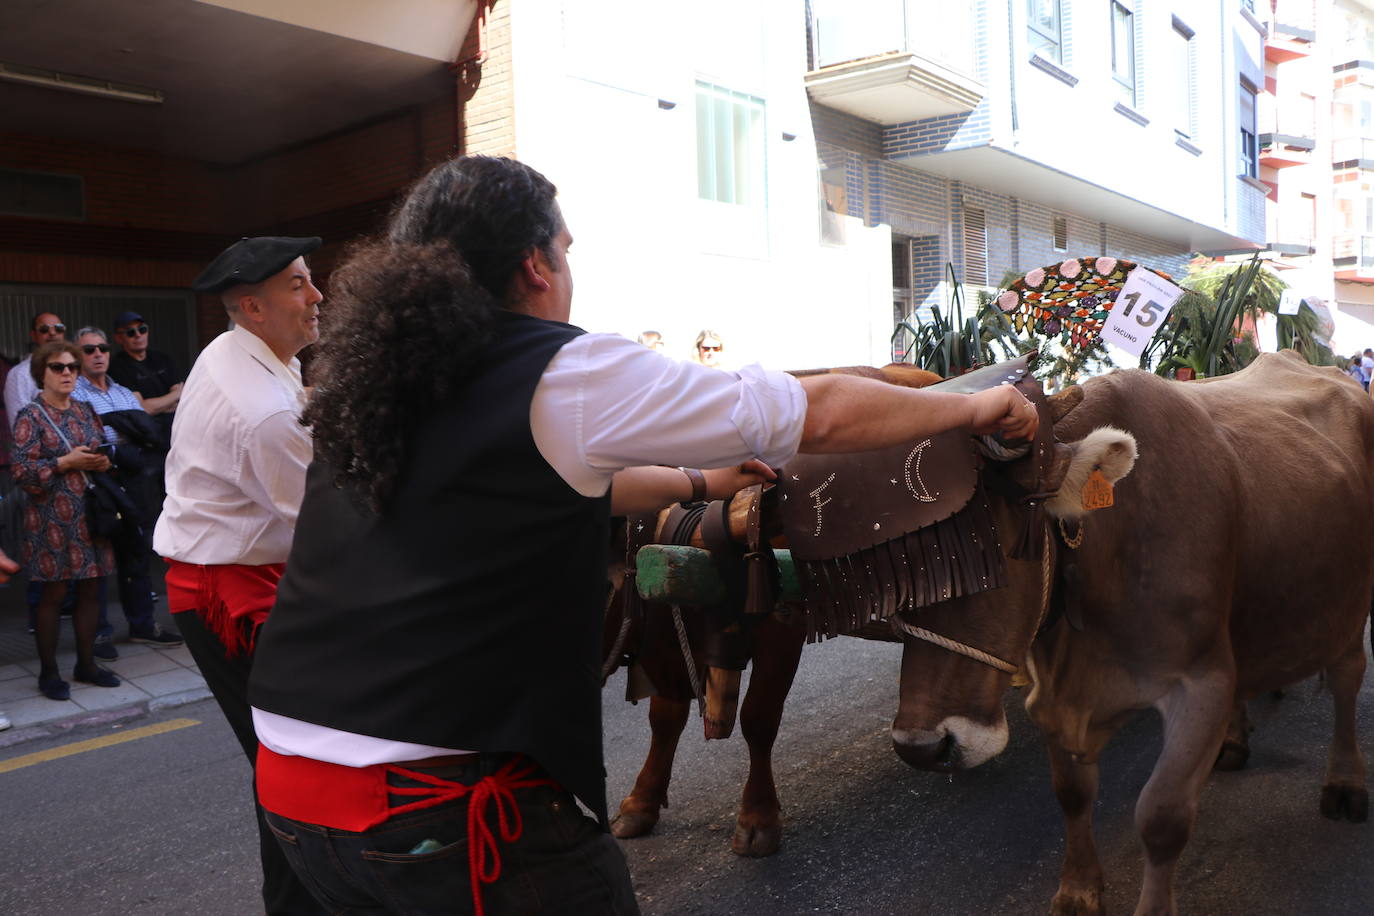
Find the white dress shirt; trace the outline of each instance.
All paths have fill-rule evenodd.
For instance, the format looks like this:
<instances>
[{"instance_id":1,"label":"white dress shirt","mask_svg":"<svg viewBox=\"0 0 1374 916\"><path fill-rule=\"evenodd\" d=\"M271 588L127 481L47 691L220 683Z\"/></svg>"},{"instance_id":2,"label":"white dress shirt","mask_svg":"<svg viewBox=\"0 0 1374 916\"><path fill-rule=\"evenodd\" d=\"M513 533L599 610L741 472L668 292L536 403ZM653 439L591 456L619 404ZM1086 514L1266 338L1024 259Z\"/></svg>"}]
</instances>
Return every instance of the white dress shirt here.
<instances>
[{"instance_id":1,"label":"white dress shirt","mask_svg":"<svg viewBox=\"0 0 1374 916\"><path fill-rule=\"evenodd\" d=\"M284 365L263 341L241 326L220 335L200 354L183 388L173 424L171 446L166 463L166 500L154 534L154 549L160 556L197 565L243 564L262 565L286 561L305 487L305 472L313 454L310 434L298 421L306 400L297 358Z\"/></svg>"},{"instance_id":2,"label":"white dress shirt","mask_svg":"<svg viewBox=\"0 0 1374 916\"><path fill-rule=\"evenodd\" d=\"M800 382L786 373L765 371L755 363L732 373L672 359L614 334L584 334L564 345L548 364L535 391L530 410L532 433L542 457L578 492L586 496L604 495L616 471L632 466L662 464L721 468L756 457L775 467L784 465L797 453L808 403ZM459 749L412 744L337 730L254 708L251 712L259 741L274 752L356 767L467 752Z\"/></svg>"},{"instance_id":3,"label":"white dress shirt","mask_svg":"<svg viewBox=\"0 0 1374 916\"><path fill-rule=\"evenodd\" d=\"M19 411L31 401L38 393L38 386L34 383L30 370L31 355L23 358L11 368L6 377L4 388L4 404L10 428L13 429Z\"/></svg>"}]
</instances>

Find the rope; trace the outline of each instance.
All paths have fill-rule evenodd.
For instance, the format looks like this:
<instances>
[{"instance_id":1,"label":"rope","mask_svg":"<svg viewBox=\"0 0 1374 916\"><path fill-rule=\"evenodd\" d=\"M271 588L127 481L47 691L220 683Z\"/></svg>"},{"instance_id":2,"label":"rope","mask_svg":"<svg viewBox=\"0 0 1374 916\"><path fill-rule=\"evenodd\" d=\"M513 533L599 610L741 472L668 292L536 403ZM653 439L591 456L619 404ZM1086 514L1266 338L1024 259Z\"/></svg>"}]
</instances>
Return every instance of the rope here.
<instances>
[{"instance_id":1,"label":"rope","mask_svg":"<svg viewBox=\"0 0 1374 916\"><path fill-rule=\"evenodd\" d=\"M1058 519L1059 530L1066 545L1071 549L1078 549L1082 544L1084 537L1084 526L1081 520L1078 521L1078 527L1076 535L1071 538L1069 535L1063 517Z\"/></svg>"},{"instance_id":2,"label":"rope","mask_svg":"<svg viewBox=\"0 0 1374 916\"><path fill-rule=\"evenodd\" d=\"M984 651L934 632L928 629L911 625L894 615L891 619L894 629L952 652L980 662L1003 672L1014 674L1017 670L1017 666ZM1035 628L1037 633L1047 614L1053 579L1053 567L1049 529L1046 525L1043 534L1044 540L1042 552L1042 587L1039 612Z\"/></svg>"},{"instance_id":3,"label":"rope","mask_svg":"<svg viewBox=\"0 0 1374 916\"><path fill-rule=\"evenodd\" d=\"M985 435L976 438L977 444L986 457L999 462L1010 462L1026 456L1030 452L1032 444L1028 442L1015 448L1008 448L993 436Z\"/></svg>"},{"instance_id":4,"label":"rope","mask_svg":"<svg viewBox=\"0 0 1374 916\"><path fill-rule=\"evenodd\" d=\"M946 637L924 628L913 626L895 616L891 618L894 627L902 632L914 637L941 647L951 652L970 658L1007 673L1015 673L1018 667L979 649Z\"/></svg>"},{"instance_id":5,"label":"rope","mask_svg":"<svg viewBox=\"0 0 1374 916\"><path fill-rule=\"evenodd\" d=\"M698 702L699 714L704 717L705 713L704 694L688 637L686 632L679 605L672 604L672 614L675 628L693 692Z\"/></svg>"}]
</instances>

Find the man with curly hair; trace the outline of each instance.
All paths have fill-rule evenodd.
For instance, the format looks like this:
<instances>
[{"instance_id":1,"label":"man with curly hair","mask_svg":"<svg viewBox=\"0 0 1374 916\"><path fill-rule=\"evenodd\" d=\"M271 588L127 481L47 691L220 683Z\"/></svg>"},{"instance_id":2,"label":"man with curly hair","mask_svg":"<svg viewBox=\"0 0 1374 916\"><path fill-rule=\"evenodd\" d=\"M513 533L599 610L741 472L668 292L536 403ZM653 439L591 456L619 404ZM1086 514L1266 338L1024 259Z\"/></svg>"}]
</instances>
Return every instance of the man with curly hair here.
<instances>
[{"instance_id":1,"label":"man with curly hair","mask_svg":"<svg viewBox=\"0 0 1374 916\"><path fill-rule=\"evenodd\" d=\"M182 388L166 464L166 500L154 534L154 550L167 561L168 606L197 665L251 763L258 751L245 694L257 631L271 608L290 547L312 451L310 433L299 423L306 400L297 353L318 339L319 292L303 257L320 246L320 238L244 238L221 253L193 283L197 291L219 294L234 327L205 347ZM263 879L262 893L267 914L300 914L325 912L297 879L258 812Z\"/></svg>"},{"instance_id":2,"label":"man with curly hair","mask_svg":"<svg viewBox=\"0 0 1374 916\"><path fill-rule=\"evenodd\" d=\"M259 739L258 792L269 823L321 900L336 912L469 912L510 913L637 913L624 855L609 834L601 743L599 655L610 517L689 498L719 497L769 474L799 451L853 451L889 445L960 426L1025 436L1035 432L1035 410L1010 386L966 396L899 388L852 376L793 377L753 366L729 373L671 359L616 334L588 334L569 323L573 275L566 256L573 241L547 178L514 160L469 156L440 165L417 183L390 223L386 238L360 248L338 269L314 398L306 412L317 446L291 556L256 657L249 690ZM706 472L648 465L690 465Z\"/></svg>"}]
</instances>

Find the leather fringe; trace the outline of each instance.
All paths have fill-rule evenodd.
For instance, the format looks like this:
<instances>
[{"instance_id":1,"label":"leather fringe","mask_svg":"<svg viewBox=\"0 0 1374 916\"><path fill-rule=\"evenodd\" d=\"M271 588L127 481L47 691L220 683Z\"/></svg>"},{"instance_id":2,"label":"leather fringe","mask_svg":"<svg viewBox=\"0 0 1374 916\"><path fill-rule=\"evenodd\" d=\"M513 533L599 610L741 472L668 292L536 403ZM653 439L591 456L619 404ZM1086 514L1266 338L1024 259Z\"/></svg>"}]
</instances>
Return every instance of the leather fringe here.
<instances>
[{"instance_id":1,"label":"leather fringe","mask_svg":"<svg viewBox=\"0 0 1374 916\"><path fill-rule=\"evenodd\" d=\"M805 604L807 643L852 633L871 623L884 621L900 611L920 607L1005 586L1006 567L995 523L984 492L980 488L966 507L948 519L852 554L820 561L797 561Z\"/></svg>"}]
</instances>

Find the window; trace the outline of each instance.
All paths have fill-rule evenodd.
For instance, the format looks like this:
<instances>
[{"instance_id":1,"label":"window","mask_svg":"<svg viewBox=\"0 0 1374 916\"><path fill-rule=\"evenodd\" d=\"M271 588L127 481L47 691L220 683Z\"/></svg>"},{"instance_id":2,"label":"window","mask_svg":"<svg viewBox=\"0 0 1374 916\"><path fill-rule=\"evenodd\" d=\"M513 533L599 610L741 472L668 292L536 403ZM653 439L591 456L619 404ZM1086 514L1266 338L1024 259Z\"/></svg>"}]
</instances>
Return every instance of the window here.
<instances>
[{"instance_id":1,"label":"window","mask_svg":"<svg viewBox=\"0 0 1374 916\"><path fill-rule=\"evenodd\" d=\"M1239 148L1239 175L1256 178L1258 174L1256 112L1256 104L1257 88L1242 77L1240 84L1238 121L1240 129Z\"/></svg>"},{"instance_id":2,"label":"window","mask_svg":"<svg viewBox=\"0 0 1374 916\"><path fill-rule=\"evenodd\" d=\"M1053 244L1054 250L1062 252L1067 251L1068 247L1068 228L1067 217L1060 215L1054 215L1052 219L1052 224Z\"/></svg>"},{"instance_id":3,"label":"window","mask_svg":"<svg viewBox=\"0 0 1374 916\"><path fill-rule=\"evenodd\" d=\"M846 177L845 168L841 165L828 167L822 159L818 164L818 172L820 207L820 234L822 243L835 244L843 244L845 240L845 230L843 218L848 212Z\"/></svg>"},{"instance_id":4,"label":"window","mask_svg":"<svg viewBox=\"0 0 1374 916\"><path fill-rule=\"evenodd\" d=\"M964 281L966 285L988 286L988 265L987 236L984 210L975 208L965 208L963 212L964 270Z\"/></svg>"},{"instance_id":5,"label":"window","mask_svg":"<svg viewBox=\"0 0 1374 916\"><path fill-rule=\"evenodd\" d=\"M1191 138L1195 133L1195 89L1194 30L1174 16L1171 43L1171 69L1175 76L1171 103L1173 124L1177 132Z\"/></svg>"},{"instance_id":6,"label":"window","mask_svg":"<svg viewBox=\"0 0 1374 916\"><path fill-rule=\"evenodd\" d=\"M1118 95L1121 101L1132 107L1136 106L1134 12L1117 0L1110 0L1111 20L1111 46L1113 75L1118 85Z\"/></svg>"},{"instance_id":7,"label":"window","mask_svg":"<svg viewBox=\"0 0 1374 916\"><path fill-rule=\"evenodd\" d=\"M1061 0L1027 0L1028 11L1029 40L1032 51L1056 63L1062 64Z\"/></svg>"},{"instance_id":8,"label":"window","mask_svg":"<svg viewBox=\"0 0 1374 916\"><path fill-rule=\"evenodd\" d=\"M756 97L699 81L696 85L698 192L701 199L751 207L763 207L764 199L764 102Z\"/></svg>"},{"instance_id":9,"label":"window","mask_svg":"<svg viewBox=\"0 0 1374 916\"><path fill-rule=\"evenodd\" d=\"M83 220L85 216L83 178L75 175L62 175L6 169L0 169L0 214L11 214L30 217L71 220Z\"/></svg>"}]
</instances>

